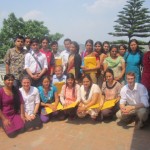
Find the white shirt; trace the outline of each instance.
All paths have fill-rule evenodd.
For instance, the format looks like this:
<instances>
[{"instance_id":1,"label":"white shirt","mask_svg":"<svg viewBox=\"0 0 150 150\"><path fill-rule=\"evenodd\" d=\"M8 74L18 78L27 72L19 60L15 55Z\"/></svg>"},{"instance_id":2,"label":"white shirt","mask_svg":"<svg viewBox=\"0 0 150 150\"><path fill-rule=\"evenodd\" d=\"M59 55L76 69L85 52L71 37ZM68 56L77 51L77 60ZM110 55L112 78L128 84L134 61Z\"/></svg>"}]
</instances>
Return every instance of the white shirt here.
<instances>
[{"instance_id":1,"label":"white shirt","mask_svg":"<svg viewBox=\"0 0 150 150\"><path fill-rule=\"evenodd\" d=\"M62 77L61 78L57 78L57 76L55 75L53 75L52 83L55 84L53 83L62 82L66 82L66 75L62 75Z\"/></svg>"},{"instance_id":2,"label":"white shirt","mask_svg":"<svg viewBox=\"0 0 150 150\"><path fill-rule=\"evenodd\" d=\"M63 66L63 70L67 69L66 68L66 65L68 61L68 58L70 54L70 51L66 50L65 50L61 52L60 55L62 59Z\"/></svg>"},{"instance_id":3,"label":"white shirt","mask_svg":"<svg viewBox=\"0 0 150 150\"><path fill-rule=\"evenodd\" d=\"M90 92L87 99L86 100L85 94L86 96L87 90L86 92L85 90L83 84L80 89L81 89L81 99L85 104L87 102L88 103L91 99L93 95L93 94L97 93L100 94L101 92L101 91L98 85L94 84L92 84L92 86L90 90L91 91L87 91L89 92Z\"/></svg>"},{"instance_id":4,"label":"white shirt","mask_svg":"<svg viewBox=\"0 0 150 150\"><path fill-rule=\"evenodd\" d=\"M128 85L126 85L123 87L122 88L120 94L121 98L120 100L120 104L124 104L135 105L141 103L146 107L149 107L148 98L148 94L147 90L144 85L143 85L139 83L135 83L134 89L132 90L129 89Z\"/></svg>"},{"instance_id":5,"label":"white shirt","mask_svg":"<svg viewBox=\"0 0 150 150\"><path fill-rule=\"evenodd\" d=\"M24 102L25 111L28 115L32 115L34 113L35 105L38 103L40 103L40 99L38 89L35 87L31 86L30 89L30 90L27 94L25 91L23 88L23 87L19 89L22 95Z\"/></svg>"},{"instance_id":6,"label":"white shirt","mask_svg":"<svg viewBox=\"0 0 150 150\"><path fill-rule=\"evenodd\" d=\"M25 65L24 69L29 68L32 73L40 73L41 71L41 69L39 65L36 61L32 55L34 53L34 55L38 60L41 65L42 69L44 68L48 68L47 61L47 59L45 55L40 52L36 54L35 54L32 50L31 53L27 53L25 56Z\"/></svg>"}]
</instances>

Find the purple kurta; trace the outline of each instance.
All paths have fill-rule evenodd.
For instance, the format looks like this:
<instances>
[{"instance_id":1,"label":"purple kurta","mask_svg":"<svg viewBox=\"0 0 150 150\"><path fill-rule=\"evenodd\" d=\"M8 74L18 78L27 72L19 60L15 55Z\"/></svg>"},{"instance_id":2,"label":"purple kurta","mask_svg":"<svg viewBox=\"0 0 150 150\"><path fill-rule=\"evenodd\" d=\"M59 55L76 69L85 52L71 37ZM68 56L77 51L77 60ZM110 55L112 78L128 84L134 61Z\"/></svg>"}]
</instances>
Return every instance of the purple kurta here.
<instances>
[{"instance_id":1,"label":"purple kurta","mask_svg":"<svg viewBox=\"0 0 150 150\"><path fill-rule=\"evenodd\" d=\"M5 132L8 134L12 133L18 130L23 128L24 127L24 123L20 116L20 114L17 114L14 109L14 103L13 96L10 96L6 94L3 88L0 88L0 108L3 114L6 118L10 120L11 124L8 128L4 128ZM21 92L20 94L20 102L23 103L23 98L22 100Z\"/></svg>"}]
</instances>

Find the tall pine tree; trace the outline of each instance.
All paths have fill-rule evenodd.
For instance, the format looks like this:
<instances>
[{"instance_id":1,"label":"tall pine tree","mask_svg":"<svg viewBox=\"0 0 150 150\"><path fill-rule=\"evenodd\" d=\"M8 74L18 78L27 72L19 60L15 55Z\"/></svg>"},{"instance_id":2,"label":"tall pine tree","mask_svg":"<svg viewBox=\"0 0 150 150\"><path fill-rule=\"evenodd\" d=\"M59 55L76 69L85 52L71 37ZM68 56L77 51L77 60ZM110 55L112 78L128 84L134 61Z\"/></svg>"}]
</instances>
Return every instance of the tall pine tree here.
<instances>
[{"instance_id":1,"label":"tall pine tree","mask_svg":"<svg viewBox=\"0 0 150 150\"><path fill-rule=\"evenodd\" d=\"M123 11L120 11L118 17L118 18L115 22L118 24L114 26L115 33L108 33L111 35L120 37L121 36L126 36L130 39L129 40L133 37L149 37L150 35L150 15L149 17L150 10L149 12L148 8L143 8L142 6L144 2L144 0L129 0L123 9Z\"/></svg>"}]
</instances>

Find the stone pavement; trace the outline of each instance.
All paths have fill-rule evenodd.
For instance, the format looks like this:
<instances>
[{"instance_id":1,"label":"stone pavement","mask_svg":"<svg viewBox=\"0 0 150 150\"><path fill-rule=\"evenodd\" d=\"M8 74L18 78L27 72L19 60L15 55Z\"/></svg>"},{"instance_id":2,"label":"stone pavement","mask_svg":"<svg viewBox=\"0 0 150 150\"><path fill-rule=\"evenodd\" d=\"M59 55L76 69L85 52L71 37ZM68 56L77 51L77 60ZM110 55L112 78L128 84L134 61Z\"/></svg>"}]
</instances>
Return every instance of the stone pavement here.
<instances>
[{"instance_id":1,"label":"stone pavement","mask_svg":"<svg viewBox=\"0 0 150 150\"><path fill-rule=\"evenodd\" d=\"M71 121L66 120L64 121L52 121L44 125L42 129L30 132L23 133L12 139L8 138L4 132L0 129L0 150L150 150L150 126L149 126L142 130L134 130L134 123L130 124L128 127L124 128L117 125L118 120L109 122L96 123L91 120L87 119L78 119ZM149 124L150 125L150 121Z\"/></svg>"}]
</instances>

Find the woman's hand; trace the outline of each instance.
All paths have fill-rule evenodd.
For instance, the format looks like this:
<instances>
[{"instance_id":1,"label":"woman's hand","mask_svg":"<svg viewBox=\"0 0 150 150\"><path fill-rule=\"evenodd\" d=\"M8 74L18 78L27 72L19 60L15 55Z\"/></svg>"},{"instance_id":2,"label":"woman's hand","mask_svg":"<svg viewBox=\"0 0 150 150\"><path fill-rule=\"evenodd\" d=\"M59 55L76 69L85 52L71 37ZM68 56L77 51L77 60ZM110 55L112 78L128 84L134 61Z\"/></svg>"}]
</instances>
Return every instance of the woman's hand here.
<instances>
[{"instance_id":1,"label":"woman's hand","mask_svg":"<svg viewBox=\"0 0 150 150\"><path fill-rule=\"evenodd\" d=\"M6 118L2 120L4 127L4 128L8 128L11 124L11 122L7 119Z\"/></svg>"},{"instance_id":2,"label":"woman's hand","mask_svg":"<svg viewBox=\"0 0 150 150\"><path fill-rule=\"evenodd\" d=\"M24 123L26 119L26 118L24 114L20 113L22 114L20 115L22 120L23 120Z\"/></svg>"},{"instance_id":3,"label":"woman's hand","mask_svg":"<svg viewBox=\"0 0 150 150\"><path fill-rule=\"evenodd\" d=\"M57 109L57 107L54 103L54 105L51 105L51 109L54 111L58 110Z\"/></svg>"}]
</instances>

